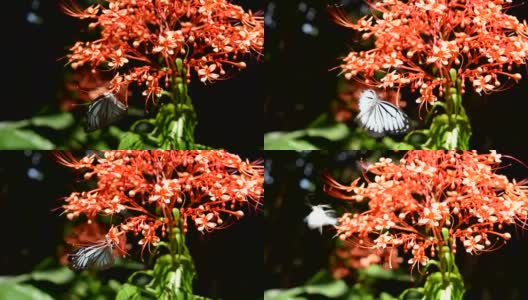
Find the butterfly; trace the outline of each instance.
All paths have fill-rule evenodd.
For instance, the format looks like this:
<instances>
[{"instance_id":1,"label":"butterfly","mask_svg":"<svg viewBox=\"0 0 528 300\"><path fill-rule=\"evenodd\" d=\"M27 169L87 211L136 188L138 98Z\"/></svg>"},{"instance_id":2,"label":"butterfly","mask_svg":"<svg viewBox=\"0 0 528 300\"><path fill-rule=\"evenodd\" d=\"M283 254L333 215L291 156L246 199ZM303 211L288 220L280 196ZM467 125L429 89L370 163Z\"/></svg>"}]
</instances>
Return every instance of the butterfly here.
<instances>
[{"instance_id":1,"label":"butterfly","mask_svg":"<svg viewBox=\"0 0 528 300\"><path fill-rule=\"evenodd\" d=\"M105 93L94 100L89 106L87 112L86 118L87 120L86 131L89 132L108 126L108 125L117 121L126 115L127 110L127 106L118 100L113 93Z\"/></svg>"},{"instance_id":2,"label":"butterfly","mask_svg":"<svg viewBox=\"0 0 528 300\"><path fill-rule=\"evenodd\" d=\"M335 211L331 210L329 205L315 205L311 207L312 211L304 220L307 224L310 229L319 229L320 233L322 233L322 227L328 225L335 225L337 221L335 217Z\"/></svg>"},{"instance_id":3,"label":"butterfly","mask_svg":"<svg viewBox=\"0 0 528 300\"><path fill-rule=\"evenodd\" d=\"M367 131L367 133L374 137L380 137L386 134L402 134L408 131L410 127L408 117L405 113L392 103L385 101L379 98L375 91L368 89L360 93L359 102L359 108L360 112L355 120L359 125Z\"/></svg>"},{"instance_id":4,"label":"butterfly","mask_svg":"<svg viewBox=\"0 0 528 300\"><path fill-rule=\"evenodd\" d=\"M70 268L77 270L91 269L102 270L110 268L114 263L114 257L113 253L114 247L112 240L108 238L103 239L105 240L100 241L88 246L77 249L73 254L68 254L68 260Z\"/></svg>"}]
</instances>

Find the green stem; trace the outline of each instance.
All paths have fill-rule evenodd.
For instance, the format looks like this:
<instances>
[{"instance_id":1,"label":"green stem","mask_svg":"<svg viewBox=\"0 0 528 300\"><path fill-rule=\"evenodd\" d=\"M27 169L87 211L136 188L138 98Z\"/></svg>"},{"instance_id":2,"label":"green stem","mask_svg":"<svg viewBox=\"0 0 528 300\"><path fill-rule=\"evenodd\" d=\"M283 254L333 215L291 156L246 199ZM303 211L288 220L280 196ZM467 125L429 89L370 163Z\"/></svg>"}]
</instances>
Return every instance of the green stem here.
<instances>
[{"instance_id":1,"label":"green stem","mask_svg":"<svg viewBox=\"0 0 528 300\"><path fill-rule=\"evenodd\" d=\"M444 113L437 111L431 122L430 128L427 133L428 139L422 148L435 150L440 149L453 149L460 150L469 149L469 141L471 134L471 128L469 119L462 104L462 83L460 78L457 78L457 72L454 68L449 71L448 82L443 86L444 104L439 104L435 106L443 109Z\"/></svg>"},{"instance_id":2,"label":"green stem","mask_svg":"<svg viewBox=\"0 0 528 300\"><path fill-rule=\"evenodd\" d=\"M423 295L423 299L445 299L462 300L465 292L465 288L463 280L455 261L455 257L452 251L452 240L449 234L449 228L442 228L441 233L441 238L438 234L434 237L442 242L437 246L438 254L438 260L430 260L427 265L428 274L423 287L409 289L405 291L400 295L399 299L407 299L407 296L411 293L417 293ZM431 268L437 267L438 271L431 270Z\"/></svg>"},{"instance_id":3,"label":"green stem","mask_svg":"<svg viewBox=\"0 0 528 300\"><path fill-rule=\"evenodd\" d=\"M172 266L173 270L176 270L178 267L176 260L177 250L176 242L176 238L174 234L174 230L172 226L169 225L169 249L171 258Z\"/></svg>"},{"instance_id":4,"label":"green stem","mask_svg":"<svg viewBox=\"0 0 528 300\"><path fill-rule=\"evenodd\" d=\"M147 149L154 148L179 150L196 149L197 147L204 148L203 146L195 144L194 136L197 123L197 116L191 98L188 93L188 89L185 78L186 71L181 60L177 59L173 68L177 68L177 70L170 79L170 89L161 93L171 100L169 102L159 106L157 114L154 118L140 120L132 125L131 130L120 144L119 149Z\"/></svg>"}]
</instances>

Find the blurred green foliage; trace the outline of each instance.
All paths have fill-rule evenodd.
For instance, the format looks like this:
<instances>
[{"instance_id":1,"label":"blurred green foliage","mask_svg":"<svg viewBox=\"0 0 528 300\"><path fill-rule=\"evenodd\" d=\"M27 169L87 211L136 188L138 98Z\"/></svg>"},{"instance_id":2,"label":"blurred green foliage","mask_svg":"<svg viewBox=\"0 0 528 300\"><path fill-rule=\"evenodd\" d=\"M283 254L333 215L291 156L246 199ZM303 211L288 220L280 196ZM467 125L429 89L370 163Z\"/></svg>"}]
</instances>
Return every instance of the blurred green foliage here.
<instances>
[{"instance_id":1,"label":"blurred green foliage","mask_svg":"<svg viewBox=\"0 0 528 300\"><path fill-rule=\"evenodd\" d=\"M87 134L84 130L80 122L77 123L72 113L66 112L44 115L39 115L29 119L17 121L8 121L0 122L0 149L9 150L42 150L65 149L74 150L97 149L115 149L120 137L123 133L119 128L112 126L104 130L100 130Z\"/></svg>"},{"instance_id":2,"label":"blurred green foliage","mask_svg":"<svg viewBox=\"0 0 528 300\"><path fill-rule=\"evenodd\" d=\"M417 139L414 137L409 137L408 141L398 142L389 136L378 139L371 137L359 127L351 128L344 123L335 121L328 113L322 114L305 129L288 132L270 132L264 135L264 150L308 150L331 149L358 149L381 150L406 150L415 149L416 146L411 143Z\"/></svg>"},{"instance_id":3,"label":"blurred green foliage","mask_svg":"<svg viewBox=\"0 0 528 300\"><path fill-rule=\"evenodd\" d=\"M389 293L385 292L377 292L372 286L379 280L387 280L410 281L411 277L400 272L384 269L377 265L372 265L364 270L358 270L358 281L354 284L350 284L341 279L335 279L326 271L322 270L317 273L302 286L282 290L280 289L273 289L265 291L264 296L264 300L288 300L292 299L299 300L312 299L316 295L322 299L362 300L372 300L376 299L385 300L397 299Z\"/></svg>"}]
</instances>

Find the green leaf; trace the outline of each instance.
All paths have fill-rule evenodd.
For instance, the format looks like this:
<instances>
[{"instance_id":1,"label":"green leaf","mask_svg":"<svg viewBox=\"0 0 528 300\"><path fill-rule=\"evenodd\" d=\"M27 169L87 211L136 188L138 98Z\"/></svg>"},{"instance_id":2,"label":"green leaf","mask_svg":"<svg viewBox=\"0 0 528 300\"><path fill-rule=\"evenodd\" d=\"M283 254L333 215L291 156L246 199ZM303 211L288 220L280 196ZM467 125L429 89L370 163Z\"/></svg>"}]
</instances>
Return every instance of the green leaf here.
<instances>
[{"instance_id":1,"label":"green leaf","mask_svg":"<svg viewBox=\"0 0 528 300\"><path fill-rule=\"evenodd\" d=\"M181 58L177 58L176 60L176 64L178 72L180 72L180 74L183 70L183 62Z\"/></svg>"},{"instance_id":2,"label":"green leaf","mask_svg":"<svg viewBox=\"0 0 528 300\"><path fill-rule=\"evenodd\" d=\"M74 124L74 119L72 114L68 112L64 112L58 114L43 116L39 116L31 118L31 122L34 126L45 127L49 127L56 130L64 129L69 127Z\"/></svg>"},{"instance_id":3,"label":"green leaf","mask_svg":"<svg viewBox=\"0 0 528 300\"><path fill-rule=\"evenodd\" d=\"M369 267L365 269L359 270L360 278L364 279L369 278L381 280L391 280L406 281L410 281L413 279L407 274L400 273L395 270L386 269L378 265L374 264L369 266Z\"/></svg>"},{"instance_id":4,"label":"green leaf","mask_svg":"<svg viewBox=\"0 0 528 300\"><path fill-rule=\"evenodd\" d=\"M328 126L316 128L310 128L306 129L306 135L313 137L320 137L325 138L331 141L337 141L341 140L345 138L350 134L350 128L343 123L335 123L335 124Z\"/></svg>"},{"instance_id":5,"label":"green leaf","mask_svg":"<svg viewBox=\"0 0 528 300\"><path fill-rule=\"evenodd\" d=\"M140 300L141 298L141 290L137 287L127 283L123 285L119 291L116 296L116 300Z\"/></svg>"},{"instance_id":6,"label":"green leaf","mask_svg":"<svg viewBox=\"0 0 528 300\"><path fill-rule=\"evenodd\" d=\"M426 280L424 287L424 294L427 299L440 299L461 300L465 291L463 281L460 274L456 274L451 272L445 272L442 278L442 273L436 272L429 275Z\"/></svg>"},{"instance_id":7,"label":"green leaf","mask_svg":"<svg viewBox=\"0 0 528 300\"><path fill-rule=\"evenodd\" d=\"M413 150L416 148L413 145L405 143L401 142L403 143L397 143L395 144L393 149L396 150Z\"/></svg>"},{"instance_id":8,"label":"green leaf","mask_svg":"<svg viewBox=\"0 0 528 300\"><path fill-rule=\"evenodd\" d=\"M22 129L4 128L0 128L0 149L9 150L17 150L21 149L28 150L51 150L55 148L55 145L51 142L43 137L30 130Z\"/></svg>"},{"instance_id":9,"label":"green leaf","mask_svg":"<svg viewBox=\"0 0 528 300\"><path fill-rule=\"evenodd\" d=\"M108 287L112 290L116 292L120 291L123 286L119 281L112 279L110 279L107 284Z\"/></svg>"},{"instance_id":10,"label":"green leaf","mask_svg":"<svg viewBox=\"0 0 528 300\"><path fill-rule=\"evenodd\" d=\"M118 149L151 149L151 147L143 142L142 137L138 134L131 132L126 132L122 137L119 144Z\"/></svg>"},{"instance_id":11,"label":"green leaf","mask_svg":"<svg viewBox=\"0 0 528 300\"><path fill-rule=\"evenodd\" d=\"M398 298L398 299L403 300L423 300L423 296L422 296L424 293L423 288L409 288L402 292L402 293Z\"/></svg>"},{"instance_id":12,"label":"green leaf","mask_svg":"<svg viewBox=\"0 0 528 300\"><path fill-rule=\"evenodd\" d=\"M58 285L64 284L74 279L75 273L66 267L62 267L60 268L42 271L35 271L31 273L31 278L37 281L48 281Z\"/></svg>"},{"instance_id":13,"label":"green leaf","mask_svg":"<svg viewBox=\"0 0 528 300\"><path fill-rule=\"evenodd\" d=\"M331 298L336 298L341 296L345 294L347 290L347 286L344 281L340 280L336 280L325 284L313 285L304 287L306 293L311 294L316 294Z\"/></svg>"},{"instance_id":14,"label":"green leaf","mask_svg":"<svg viewBox=\"0 0 528 300\"><path fill-rule=\"evenodd\" d=\"M30 125L30 121L28 120L21 120L19 121L10 121L0 122L0 130L6 129L21 128Z\"/></svg>"},{"instance_id":15,"label":"green leaf","mask_svg":"<svg viewBox=\"0 0 528 300\"><path fill-rule=\"evenodd\" d=\"M0 285L0 299L4 299L9 300L9 299L24 300L53 300L53 298L49 295L33 286L25 284L15 284L7 282Z\"/></svg>"},{"instance_id":16,"label":"green leaf","mask_svg":"<svg viewBox=\"0 0 528 300\"><path fill-rule=\"evenodd\" d=\"M379 299L382 300L395 300L396 298L392 296L392 295L385 292L381 292L380 296L379 294Z\"/></svg>"},{"instance_id":17,"label":"green leaf","mask_svg":"<svg viewBox=\"0 0 528 300\"><path fill-rule=\"evenodd\" d=\"M306 127L311 128L323 127L327 125L331 122L335 122L330 116L328 113L325 113L321 114Z\"/></svg>"},{"instance_id":18,"label":"green leaf","mask_svg":"<svg viewBox=\"0 0 528 300\"><path fill-rule=\"evenodd\" d=\"M449 71L450 76L452 81L455 82L457 78L457 73L456 69L451 68Z\"/></svg>"},{"instance_id":19,"label":"green leaf","mask_svg":"<svg viewBox=\"0 0 528 300\"><path fill-rule=\"evenodd\" d=\"M435 150L440 149L449 149L460 150L469 149L469 141L471 134L471 127L467 118L465 115L453 115L451 121L446 113L435 117L432 122L429 134L429 139L425 145L426 148Z\"/></svg>"},{"instance_id":20,"label":"green leaf","mask_svg":"<svg viewBox=\"0 0 528 300\"><path fill-rule=\"evenodd\" d=\"M113 137L118 139L121 138L122 134L123 136L125 132L123 131L119 128L115 126L110 126L108 129L108 134Z\"/></svg>"},{"instance_id":21,"label":"green leaf","mask_svg":"<svg viewBox=\"0 0 528 300\"><path fill-rule=\"evenodd\" d=\"M299 138L306 133L303 131L294 131L289 133L279 132L271 132L264 135L264 150L318 150L319 148L312 144Z\"/></svg>"},{"instance_id":22,"label":"green leaf","mask_svg":"<svg viewBox=\"0 0 528 300\"><path fill-rule=\"evenodd\" d=\"M299 287L298 288L294 288L286 290L281 290L277 289L269 290L264 292L264 300L281 300L300 299L306 299L304 298L297 297L299 296L303 293L303 289Z\"/></svg>"},{"instance_id":23,"label":"green leaf","mask_svg":"<svg viewBox=\"0 0 528 300\"><path fill-rule=\"evenodd\" d=\"M342 296L346 293L348 289L346 284L341 280L334 280L327 283L314 285L310 285L284 290L279 290L277 289L265 291L264 296L264 300L281 300L302 299L306 299L300 296L304 294L315 295L321 295L330 298L337 298Z\"/></svg>"}]
</instances>

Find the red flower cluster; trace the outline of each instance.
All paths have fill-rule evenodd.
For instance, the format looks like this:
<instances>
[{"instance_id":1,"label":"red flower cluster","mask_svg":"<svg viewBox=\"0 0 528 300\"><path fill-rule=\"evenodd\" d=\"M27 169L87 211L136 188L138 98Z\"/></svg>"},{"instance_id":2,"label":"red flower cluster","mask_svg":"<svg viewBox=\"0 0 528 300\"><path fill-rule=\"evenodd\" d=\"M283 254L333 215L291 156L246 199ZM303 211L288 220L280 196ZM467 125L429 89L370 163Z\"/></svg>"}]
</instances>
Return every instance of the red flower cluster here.
<instances>
[{"instance_id":1,"label":"red flower cluster","mask_svg":"<svg viewBox=\"0 0 528 300\"><path fill-rule=\"evenodd\" d=\"M71 53L67 56L73 70L86 64L93 70L99 67L114 70L122 70L121 74L117 73L112 81L112 90L116 91L133 83L145 87L144 94L147 98L161 95L163 89L176 84L175 77L190 78L190 69L194 70L203 82L225 78L228 70L246 68L244 58L252 52L261 53L264 39L263 17L245 11L239 6L230 3L226 0L155 1L151 0L108 0L108 8L99 4L83 10L73 4L63 6L67 14L78 18L91 20L90 29L100 28L100 38L90 42L78 42L70 49ZM179 74L175 58L181 58L187 70L187 74Z\"/></svg>"},{"instance_id":2,"label":"red flower cluster","mask_svg":"<svg viewBox=\"0 0 528 300\"><path fill-rule=\"evenodd\" d=\"M449 69L456 69L463 86L466 80L470 81L478 93L494 91L506 85L506 80L520 80L521 74L511 73L513 65L525 65L528 52L528 25L505 13L511 1L495 0L450 1L446 0L413 0L409 1L383 0L370 5L377 11L373 16L363 17L354 24L340 11L333 12L337 22L344 26L363 32L363 39L375 38L374 48L368 51L350 52L345 58L341 67L346 78L358 80L372 86L395 88L410 85L412 90L418 89L422 95L417 102L434 102L437 98L434 94L435 89L442 98L443 88L454 86L449 75ZM380 80L378 72L383 70L384 75Z\"/></svg>"},{"instance_id":3,"label":"red flower cluster","mask_svg":"<svg viewBox=\"0 0 528 300\"><path fill-rule=\"evenodd\" d=\"M456 241L460 240L467 253L476 253L493 250L511 237L509 233L503 232L503 226L528 218L528 191L527 187L496 173L501 161L501 155L493 151L489 154L479 154L474 151L409 151L398 164L387 158L381 158L378 162L367 167L366 171L375 177L373 182L365 174L364 178L367 183L359 183L360 178L356 179L347 187L326 176L326 187L328 194L343 199L361 202L368 201L368 209L360 213L346 213L339 218L336 227L341 240L351 240L357 245L374 249L385 249L403 247L405 252L411 252L413 257L407 262L414 265L418 263L425 265L430 257L434 257L437 247L448 246L456 252ZM442 235L442 228L447 228L453 244L449 244Z\"/></svg>"},{"instance_id":4,"label":"red flower cluster","mask_svg":"<svg viewBox=\"0 0 528 300\"><path fill-rule=\"evenodd\" d=\"M256 208L260 205L263 195L263 170L260 164L243 161L239 156L223 151L104 151L102 156L91 154L77 161L70 153L57 155L59 162L69 167L82 170L86 180L95 178L98 186L91 191L74 192L65 199L64 210L69 220L85 215L90 223L99 215L113 216L121 214L123 218L121 223L113 226L107 234L108 238L112 239L116 245L120 245L120 236L132 231L135 235L142 234L139 243L143 248L160 242L160 236L165 237L167 231L177 224L172 212L174 208L178 209L186 230L189 218L199 231L205 232L226 227L229 223L229 217L241 218L245 215L240 209L249 204Z\"/></svg>"}]
</instances>

